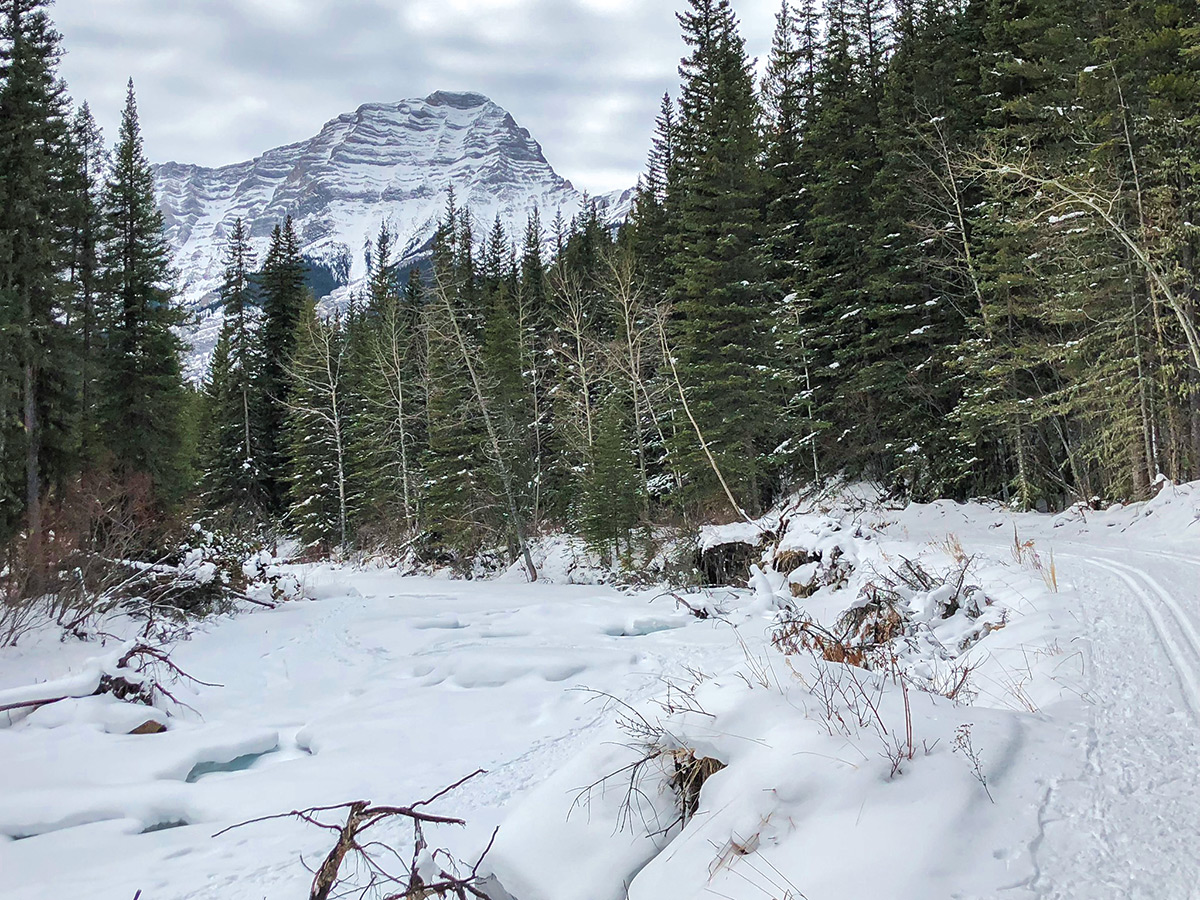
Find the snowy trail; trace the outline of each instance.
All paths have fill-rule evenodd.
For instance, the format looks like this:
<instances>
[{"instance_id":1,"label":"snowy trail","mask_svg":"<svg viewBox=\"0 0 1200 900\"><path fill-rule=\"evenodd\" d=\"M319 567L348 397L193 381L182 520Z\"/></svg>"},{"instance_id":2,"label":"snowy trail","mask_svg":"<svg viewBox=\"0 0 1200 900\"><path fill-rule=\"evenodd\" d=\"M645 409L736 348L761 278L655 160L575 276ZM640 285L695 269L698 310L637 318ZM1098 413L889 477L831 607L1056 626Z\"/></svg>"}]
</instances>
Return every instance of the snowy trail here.
<instances>
[{"instance_id":1,"label":"snowy trail","mask_svg":"<svg viewBox=\"0 0 1200 900\"><path fill-rule=\"evenodd\" d=\"M1063 544L1060 557L1080 593L1092 655L1092 682L1088 696L1091 721L1080 721L1072 735L1083 766L1079 778L1054 785L1042 813L1044 835L1037 852L1039 876L1031 886L1038 898L1088 898L1092 900L1194 900L1200 896L1200 866L1195 849L1200 843L1200 608L1196 583L1200 562L1181 553L1105 545Z\"/></svg>"}]
</instances>

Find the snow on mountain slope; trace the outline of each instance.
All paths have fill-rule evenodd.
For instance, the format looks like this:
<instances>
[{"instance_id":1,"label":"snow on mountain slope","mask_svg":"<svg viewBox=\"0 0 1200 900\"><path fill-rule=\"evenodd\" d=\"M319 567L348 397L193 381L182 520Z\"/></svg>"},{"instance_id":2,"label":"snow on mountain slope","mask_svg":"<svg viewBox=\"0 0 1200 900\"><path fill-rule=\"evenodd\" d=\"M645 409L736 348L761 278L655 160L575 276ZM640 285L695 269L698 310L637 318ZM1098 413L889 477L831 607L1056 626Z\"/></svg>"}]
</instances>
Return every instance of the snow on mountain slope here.
<instances>
[{"instance_id":1,"label":"snow on mountain slope","mask_svg":"<svg viewBox=\"0 0 1200 900\"><path fill-rule=\"evenodd\" d=\"M502 108L481 94L437 92L426 98L387 104L368 104L332 120L311 140L274 149L251 161L215 169L171 162L156 167L156 186L179 276L179 286L185 306L200 317L188 334L195 351L188 367L194 376L203 367L221 324L214 293L220 281L224 246L234 222L240 216L248 225L260 263L273 227L292 215L305 257L328 268L335 286L342 288L365 276L365 251L386 221L395 234L400 261L415 262L427 248L453 187L460 205L470 208L481 235L498 215L513 238L522 236L528 215L537 209L547 227L559 212L567 221L582 208L586 196L552 169L536 140ZM597 198L613 221L628 212L631 191ZM344 300L344 291L326 302Z\"/></svg>"}]
</instances>

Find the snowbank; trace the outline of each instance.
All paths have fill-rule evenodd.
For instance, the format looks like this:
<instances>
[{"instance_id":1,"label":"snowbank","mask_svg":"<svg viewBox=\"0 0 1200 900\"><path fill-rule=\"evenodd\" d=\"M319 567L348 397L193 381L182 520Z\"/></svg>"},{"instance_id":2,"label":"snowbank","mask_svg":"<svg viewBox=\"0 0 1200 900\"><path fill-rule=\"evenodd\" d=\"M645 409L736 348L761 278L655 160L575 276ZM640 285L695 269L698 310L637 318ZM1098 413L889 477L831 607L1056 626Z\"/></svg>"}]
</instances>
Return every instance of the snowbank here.
<instances>
[{"instance_id":1,"label":"snowbank","mask_svg":"<svg viewBox=\"0 0 1200 900\"><path fill-rule=\"evenodd\" d=\"M490 862L497 877L520 900L628 897L632 900L787 897L836 898L859 895L918 900L939 896L984 896L1033 878L1037 870L1030 854L1041 825L1034 814L1049 776L1067 765L1060 726L1045 713L1075 701L1085 662L1061 650L1073 635L1069 595L1054 592L1037 570L999 555L971 560L956 547L881 540L881 535L822 514L775 521L775 537L749 579L753 590L727 618L748 649L737 667L670 685L666 696L624 712L625 732L581 755L524 799L504 823ZM862 635L837 632L884 592L895 615L896 633L886 646L862 642L859 666L827 660L813 641L808 650L749 649L756 632L780 633L789 621L855 648ZM691 813L679 786L678 759L715 761ZM760 545L766 528L746 525L709 529L700 545L711 548L736 540ZM906 560L916 587L892 574ZM581 821L578 812L587 798L589 815Z\"/></svg>"}]
</instances>

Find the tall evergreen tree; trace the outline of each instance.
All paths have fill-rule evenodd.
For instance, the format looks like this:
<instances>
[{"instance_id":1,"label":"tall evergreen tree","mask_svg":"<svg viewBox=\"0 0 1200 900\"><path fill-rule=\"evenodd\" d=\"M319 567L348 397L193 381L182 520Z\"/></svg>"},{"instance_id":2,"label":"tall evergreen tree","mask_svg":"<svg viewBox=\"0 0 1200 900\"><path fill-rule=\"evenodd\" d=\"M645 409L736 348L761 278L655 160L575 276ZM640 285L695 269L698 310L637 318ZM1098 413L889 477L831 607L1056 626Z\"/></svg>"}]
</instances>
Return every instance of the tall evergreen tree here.
<instances>
[{"instance_id":1,"label":"tall evergreen tree","mask_svg":"<svg viewBox=\"0 0 1200 900\"><path fill-rule=\"evenodd\" d=\"M0 523L0 541L10 538L24 514L33 549L41 539L43 495L49 481L62 477L73 464L76 434L74 389L77 354L68 325L69 285L63 275L70 267L69 221L73 154L66 89L57 72L61 41L48 16L45 0L6 0L0 12L0 181L0 358Z\"/></svg>"},{"instance_id":2,"label":"tall evergreen tree","mask_svg":"<svg viewBox=\"0 0 1200 900\"><path fill-rule=\"evenodd\" d=\"M102 201L108 162L108 153L101 133L86 102L77 111L72 124L76 171L71 221L72 239L71 279L74 289L71 323L77 334L80 361L78 375L79 430L83 466L94 465L102 442L98 431L99 421L101 362L105 324L100 317L99 298L100 248L106 240Z\"/></svg>"},{"instance_id":3,"label":"tall evergreen tree","mask_svg":"<svg viewBox=\"0 0 1200 900\"><path fill-rule=\"evenodd\" d=\"M880 88L878 145L881 163L870 191L873 230L869 235L867 292L872 299L868 330L861 339L861 358L847 378L860 394L877 394L875 441L858 447L867 469L898 492L927 501L953 489L964 465L950 419L962 387L958 373L948 369L946 350L963 337L967 321L963 311L978 307L962 272L963 242L971 240L971 211L980 197L964 184L956 160L974 148L981 123L978 68L978 37L970 39L971 18L940 2L916 3L897 3L893 51Z\"/></svg>"},{"instance_id":4,"label":"tall evergreen tree","mask_svg":"<svg viewBox=\"0 0 1200 900\"><path fill-rule=\"evenodd\" d=\"M813 161L809 200L808 239L803 262L806 277L800 293L807 302L795 312L795 343L812 355L808 373L816 419L824 433L822 446L829 470L873 475L869 448L881 441L879 401L882 395L854 384L850 378L865 362L878 311L867 288L868 250L873 229L872 188L880 166L878 96L874 88L878 78L877 37L864 35L863 18L849 0L826 0L827 31L816 78L816 108L806 135L807 154Z\"/></svg>"},{"instance_id":5,"label":"tall evergreen tree","mask_svg":"<svg viewBox=\"0 0 1200 900\"><path fill-rule=\"evenodd\" d=\"M254 303L250 278L254 263L247 230L239 217L234 223L226 250L224 279L220 291L224 319L206 388L211 422L203 464L203 486L206 502L212 509L230 511L237 519L261 520L266 504L266 472L262 383L262 351L257 308Z\"/></svg>"},{"instance_id":6,"label":"tall evergreen tree","mask_svg":"<svg viewBox=\"0 0 1200 900\"><path fill-rule=\"evenodd\" d=\"M676 307L671 352L678 355L679 389L687 394L686 417L680 414L675 451L692 480L687 506L700 512L728 506L715 473L707 464L709 452L734 492L737 505L754 511L769 497L769 479L763 463L774 428L766 367L769 340L766 322L766 292L754 247L761 219L762 191L758 162L760 110L754 88L750 61L728 0L690 0L686 10L678 15L690 53L681 63L680 117L676 134L674 173L668 186L667 211L674 224L670 242L672 281L670 295Z\"/></svg>"},{"instance_id":7,"label":"tall evergreen tree","mask_svg":"<svg viewBox=\"0 0 1200 900\"><path fill-rule=\"evenodd\" d=\"M518 328L520 369L529 424L529 442L531 459L530 488L531 518L537 528L548 518L561 520L562 505L553 501L560 478L556 464L557 444L552 411L554 389L552 358L548 344L551 326L548 308L548 286L543 250L545 237L536 207L527 219L519 260L514 260L510 279L513 283L513 313Z\"/></svg>"},{"instance_id":8,"label":"tall evergreen tree","mask_svg":"<svg viewBox=\"0 0 1200 900\"><path fill-rule=\"evenodd\" d=\"M669 284L669 255L665 252L671 224L666 212L667 193L675 162L676 122L676 108L670 94L665 94L662 99L646 173L637 186L630 220L626 229L628 233L648 290L660 297L666 294Z\"/></svg>"},{"instance_id":9,"label":"tall evergreen tree","mask_svg":"<svg viewBox=\"0 0 1200 900\"><path fill-rule=\"evenodd\" d=\"M578 520L581 531L593 548L613 564L620 559L623 543L626 555L632 550L632 533L639 523L643 504L642 489L634 456L627 436L625 410L617 398L612 397L603 406L598 416L596 442L583 481L579 504Z\"/></svg>"},{"instance_id":10,"label":"tall evergreen tree","mask_svg":"<svg viewBox=\"0 0 1200 900\"><path fill-rule=\"evenodd\" d=\"M818 14L813 0L804 0L796 7L784 0L777 18L763 91L764 117L764 220L760 238L765 273L771 282L775 329L772 368L777 372L784 395L785 414L792 431L777 445L773 461L785 483L821 475L815 448L815 433L819 429L811 392L810 346L801 329L809 289L806 256L811 239L812 203L816 164L808 136L817 110L817 70L820 47Z\"/></svg>"},{"instance_id":11,"label":"tall evergreen tree","mask_svg":"<svg viewBox=\"0 0 1200 900\"><path fill-rule=\"evenodd\" d=\"M420 270L414 267L402 294L393 276L383 278L377 271L372 278L372 304L377 310L377 325L373 335L374 375L367 387L369 407L368 422L377 435L380 444L382 484L391 501L385 504L385 514L393 524L402 521L405 535L416 530L420 523L422 477L420 463L425 443L424 414L424 382L421 371L422 344L420 338L420 321L423 291ZM382 231L375 252L376 265L386 266L390 251L384 252L384 235Z\"/></svg>"},{"instance_id":12,"label":"tall evergreen tree","mask_svg":"<svg viewBox=\"0 0 1200 900\"><path fill-rule=\"evenodd\" d=\"M502 519L491 481L484 430L473 386L465 367L457 328L467 329L475 324L469 299L475 290L466 284L471 268L465 261L463 215L451 195L434 247L432 298L424 304L422 323L426 344L428 442L423 461L426 526L435 543L465 561L502 527ZM470 333L463 336L474 343L476 335Z\"/></svg>"},{"instance_id":13,"label":"tall evergreen tree","mask_svg":"<svg viewBox=\"0 0 1200 900\"><path fill-rule=\"evenodd\" d=\"M289 480L290 502L286 520L305 543L349 549L355 540L361 499L355 492L355 471L351 444L350 401L346 362L348 346L342 324L338 319L320 320L311 301L301 312L294 350L289 354L286 428L284 435L289 457Z\"/></svg>"},{"instance_id":14,"label":"tall evergreen tree","mask_svg":"<svg viewBox=\"0 0 1200 900\"><path fill-rule=\"evenodd\" d=\"M288 373L296 347L305 308L309 300L305 285L306 265L300 253L298 240L290 215L282 225L274 227L260 278L263 302L262 344L263 348L262 375L262 390L265 397L264 432L265 487L268 510L277 516L284 511L288 488L288 452L284 429L292 384Z\"/></svg>"},{"instance_id":15,"label":"tall evergreen tree","mask_svg":"<svg viewBox=\"0 0 1200 900\"><path fill-rule=\"evenodd\" d=\"M1057 401L1066 385L1065 354L1070 356L1086 316L1076 303L1061 304L1056 296L1064 275L1056 270L1059 260L1039 245L1046 233L1040 226L1040 187L1001 175L988 178L977 216L980 328L968 335L960 351L974 389L965 392L955 413L973 470L988 472L988 481L1023 507L1054 501L1061 488L1060 477L1073 454L1074 439ZM981 91L990 98L983 139L993 156L1008 157L1000 169L1030 153L1040 174L1089 165L1077 149L1086 136L1076 90L1078 74L1087 66L1088 33L1094 26L1091 4L1074 0L1030 4L1019 0L989 0L983 25Z\"/></svg>"},{"instance_id":16,"label":"tall evergreen tree","mask_svg":"<svg viewBox=\"0 0 1200 900\"><path fill-rule=\"evenodd\" d=\"M133 85L130 81L112 166L103 197L105 224L108 238L102 251L102 276L109 319L103 433L117 469L125 478L147 477L159 502L169 505L181 500L185 489L186 457L182 439L184 390L180 359L182 346L173 329L183 321L172 294L170 258L163 232L163 219L155 200L152 170L144 152Z\"/></svg>"}]
</instances>

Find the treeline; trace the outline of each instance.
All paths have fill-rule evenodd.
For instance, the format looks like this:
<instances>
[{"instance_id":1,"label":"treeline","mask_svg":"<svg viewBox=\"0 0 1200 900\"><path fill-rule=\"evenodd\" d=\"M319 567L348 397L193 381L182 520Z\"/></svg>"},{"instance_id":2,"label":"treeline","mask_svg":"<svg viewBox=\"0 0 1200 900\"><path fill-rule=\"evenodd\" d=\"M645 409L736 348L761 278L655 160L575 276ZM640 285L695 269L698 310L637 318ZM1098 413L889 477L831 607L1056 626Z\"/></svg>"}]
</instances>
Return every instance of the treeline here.
<instances>
[{"instance_id":1,"label":"treeline","mask_svg":"<svg viewBox=\"0 0 1200 900\"><path fill-rule=\"evenodd\" d=\"M539 222L532 221L519 249L498 224L484 234L450 201L429 278L396 283L385 229L372 256L370 290L332 320L304 312L286 390L287 474L253 487L212 487L212 496L272 496L268 483L289 484L277 513L308 540L332 544L411 543L458 560L505 543L518 556L530 535L561 526L583 534L609 556L634 555L649 526L753 515L792 490L836 476L872 479L906 498L996 496L1024 508L1145 495L1156 478L1200 478L1200 346L1196 326L1196 192L1200 57L1195 4L1035 0L835 0L783 3L765 76L759 83L727 0L693 0L679 17L687 47L678 99L664 98L650 162L629 221L611 230L594 209L552 230L549 263ZM207 477L225 471L228 485L259 467L232 449ZM221 446L254 446L253 432L225 414ZM220 351L209 394L239 406L220 382L229 350ZM227 325L223 348L237 346L236 325Z\"/></svg>"},{"instance_id":2,"label":"treeline","mask_svg":"<svg viewBox=\"0 0 1200 900\"><path fill-rule=\"evenodd\" d=\"M36 592L48 558L62 558L83 543L95 544L118 530L154 543L153 531L184 503L192 483L188 435L192 397L181 376L179 341L173 329L182 322L172 297L170 262L154 194L152 172L143 150L132 83L115 147L109 152L86 104L75 109L56 70L62 47L42 0L5 0L0 11L0 549L0 573L7 584L27 574L34 580L13 590Z\"/></svg>"},{"instance_id":3,"label":"treeline","mask_svg":"<svg viewBox=\"0 0 1200 900\"><path fill-rule=\"evenodd\" d=\"M468 210L458 208L452 195L434 244L431 275L414 269L402 280L386 224L369 254L369 281L343 311L320 317L306 288L290 222L276 231L260 277L255 277L244 225L236 222L228 247L222 296L225 318L204 392L206 425L201 441L201 503L234 528L277 520L309 546L413 548L431 560L468 566L481 550L526 554L530 536L557 527L576 528L611 558L635 553L634 531L650 523L666 448L652 411L663 385L652 383L659 339L655 317L638 285L633 254L592 205L570 223L557 219L548 235L535 213L518 248L497 220L481 241ZM555 247L552 263L545 260L547 243Z\"/></svg>"},{"instance_id":4,"label":"treeline","mask_svg":"<svg viewBox=\"0 0 1200 900\"><path fill-rule=\"evenodd\" d=\"M158 522L196 511L236 528L283 529L313 546L410 548L428 559L467 566L487 549L527 561L531 537L561 527L581 534L609 559L633 560L651 551L653 527L753 515L793 490L836 477L872 479L905 498L996 496L1023 508L1143 496L1157 478L1200 478L1200 333L1197 326L1200 28L1194 0L826 0L783 3L764 77L757 78L728 0L690 0L679 18L687 47L677 98L664 97L651 157L628 222L614 226L596 207L545 228L535 215L521 236L476 221L450 197L429 268L403 279L385 225L370 254L368 283L339 314L317 315L291 222L279 223L264 260L252 256L246 223L230 223L220 339L202 392L190 392L181 381L170 273L132 96L111 158L84 108L73 111L55 71L59 42L39 0L5 0L0 52L0 408L0 538L35 548L80 496L89 499L88 533L101 536L136 512Z\"/></svg>"},{"instance_id":5,"label":"treeline","mask_svg":"<svg viewBox=\"0 0 1200 900\"><path fill-rule=\"evenodd\" d=\"M654 152L631 226L640 269L652 294L668 298L680 374L696 417L741 506L759 508L793 484L839 473L876 480L906 497L999 497L1024 507L1142 496L1158 476L1184 481L1200 476L1200 349L1196 329L1200 96L1200 17L1191 0L1133 3L1102 0L896 0L791 0L783 3L765 76L757 90L734 14L726 0L692 0L680 17L688 47L678 101L665 100ZM699 465L684 466L691 489L710 502L722 493Z\"/></svg>"}]
</instances>

